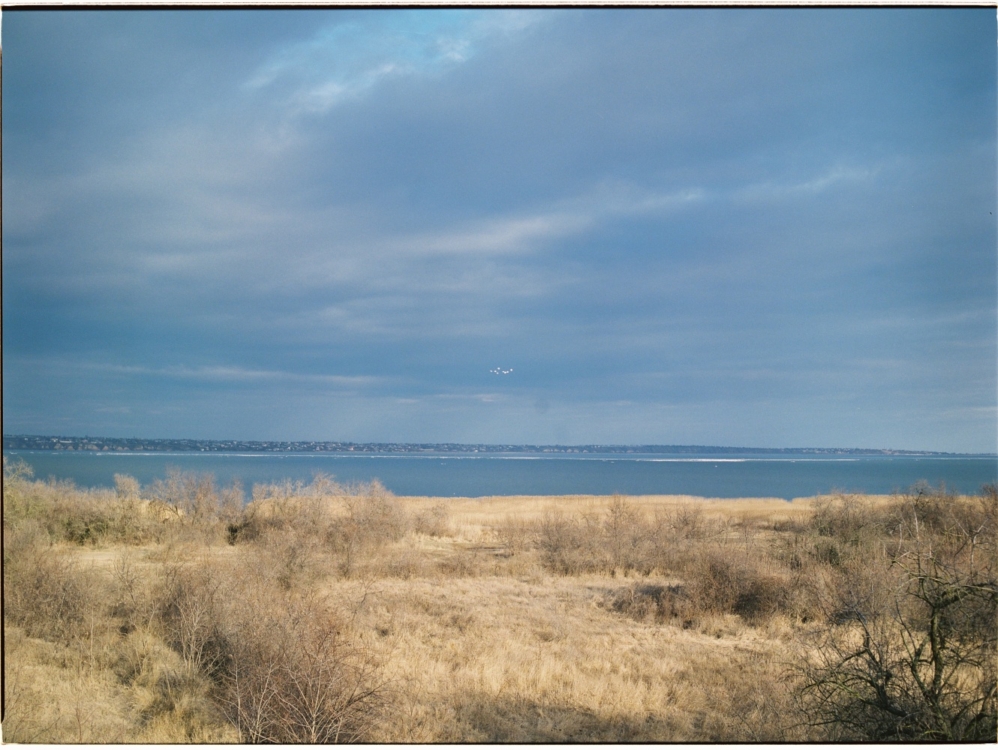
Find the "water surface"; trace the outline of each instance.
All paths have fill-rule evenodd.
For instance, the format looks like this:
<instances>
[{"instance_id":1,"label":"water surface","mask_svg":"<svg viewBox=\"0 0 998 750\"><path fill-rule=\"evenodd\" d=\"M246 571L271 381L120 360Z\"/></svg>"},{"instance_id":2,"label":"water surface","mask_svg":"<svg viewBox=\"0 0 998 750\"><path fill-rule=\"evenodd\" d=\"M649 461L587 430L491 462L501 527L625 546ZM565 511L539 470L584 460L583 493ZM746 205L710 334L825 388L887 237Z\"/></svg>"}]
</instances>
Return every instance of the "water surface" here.
<instances>
[{"instance_id":1,"label":"water surface","mask_svg":"<svg viewBox=\"0 0 998 750\"><path fill-rule=\"evenodd\" d=\"M154 453L5 450L9 459L22 459L32 467L37 478L69 479L82 487L113 487L115 473L132 475L144 485L166 476L168 469L212 474L221 485L239 479L247 490L254 484L287 479L309 481L320 471L343 483L379 481L397 495L453 496L602 494L682 494L709 497L778 497L788 499L836 491L884 494L906 489L920 481L963 493L976 493L986 483L998 483L998 457L826 456L782 454L772 456L629 454L419 454L158 452Z\"/></svg>"}]
</instances>

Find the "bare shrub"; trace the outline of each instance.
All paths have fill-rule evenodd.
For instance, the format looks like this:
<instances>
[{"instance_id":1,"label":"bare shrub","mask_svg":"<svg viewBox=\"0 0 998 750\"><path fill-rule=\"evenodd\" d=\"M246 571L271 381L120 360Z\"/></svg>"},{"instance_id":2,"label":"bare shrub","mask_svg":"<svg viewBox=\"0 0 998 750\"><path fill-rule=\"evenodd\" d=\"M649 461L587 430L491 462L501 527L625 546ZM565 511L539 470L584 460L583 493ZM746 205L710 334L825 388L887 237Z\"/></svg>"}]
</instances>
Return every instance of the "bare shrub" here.
<instances>
[{"instance_id":1,"label":"bare shrub","mask_svg":"<svg viewBox=\"0 0 998 750\"><path fill-rule=\"evenodd\" d=\"M137 512L129 499L120 499L110 492L99 490L84 492L78 491L67 485L59 494L54 508L53 519L59 521L59 538L77 544L101 544L114 541L135 542L141 537Z\"/></svg>"},{"instance_id":2,"label":"bare shrub","mask_svg":"<svg viewBox=\"0 0 998 750\"><path fill-rule=\"evenodd\" d=\"M665 514L666 523L673 537L679 540L704 540L716 532L716 522L711 522L706 516L701 502L680 504L670 512Z\"/></svg>"},{"instance_id":3,"label":"bare shrub","mask_svg":"<svg viewBox=\"0 0 998 750\"><path fill-rule=\"evenodd\" d=\"M5 572L12 570L23 560L50 546L50 537L44 525L35 519L23 519L16 524L3 524L3 563Z\"/></svg>"},{"instance_id":4,"label":"bare shrub","mask_svg":"<svg viewBox=\"0 0 998 750\"><path fill-rule=\"evenodd\" d=\"M139 570L132 553L126 548L115 560L112 568L111 595L111 613L119 622L119 633L126 635L139 628L150 628L158 614L157 608L158 604L153 594L149 574Z\"/></svg>"},{"instance_id":5,"label":"bare shrub","mask_svg":"<svg viewBox=\"0 0 998 750\"><path fill-rule=\"evenodd\" d=\"M330 527L334 523L333 503L342 500L345 490L326 475L317 472L311 483L307 485L300 481L286 481L277 483L253 485L252 501L243 509L237 520L228 522L229 543L257 541L266 546L271 534L277 533L285 538L295 537L310 543L325 543Z\"/></svg>"},{"instance_id":6,"label":"bare shrub","mask_svg":"<svg viewBox=\"0 0 998 750\"><path fill-rule=\"evenodd\" d=\"M246 507L238 539L252 540L264 535L271 530L292 530L304 532L321 530L328 519L322 495L300 481L286 480L280 483L262 484L253 485L252 502Z\"/></svg>"},{"instance_id":7,"label":"bare shrub","mask_svg":"<svg viewBox=\"0 0 998 750\"><path fill-rule=\"evenodd\" d=\"M633 585L616 590L599 601L600 606L639 621L651 620L657 622L682 621L688 625L696 614L691 602L681 585L646 584Z\"/></svg>"},{"instance_id":8,"label":"bare shrub","mask_svg":"<svg viewBox=\"0 0 998 750\"><path fill-rule=\"evenodd\" d=\"M442 537L447 536L451 533L449 521L449 513L447 507L444 503L436 503L428 509L415 513L412 519L412 528L414 532L433 537Z\"/></svg>"},{"instance_id":9,"label":"bare shrub","mask_svg":"<svg viewBox=\"0 0 998 750\"><path fill-rule=\"evenodd\" d=\"M278 607L245 608L233 613L229 626L229 650L226 670L219 683L218 700L228 718L238 729L241 742L306 743L312 744L363 740L368 736L374 715L382 704L384 687L376 678L373 664L361 653L350 647L340 634L341 624L330 615L321 601L309 596L291 596L281 600Z\"/></svg>"},{"instance_id":10,"label":"bare shrub","mask_svg":"<svg viewBox=\"0 0 998 750\"><path fill-rule=\"evenodd\" d=\"M334 555L340 575L350 576L361 558L384 545L400 541L412 528L414 523L399 501L378 482L347 488L338 485L325 475L317 474L310 485L287 481L282 483L253 486L253 500L246 508L241 520L228 526L230 542L248 541L257 543L274 562L274 567L285 589L313 580L323 572L322 557L327 554ZM442 533L446 526L445 512L441 506L432 510L420 520L424 532Z\"/></svg>"},{"instance_id":11,"label":"bare shrub","mask_svg":"<svg viewBox=\"0 0 998 750\"><path fill-rule=\"evenodd\" d=\"M267 572L281 589L288 590L310 585L315 582L323 573L320 556L320 543L314 534L304 533L299 529L272 530L267 534L263 543L259 545L257 555L267 565Z\"/></svg>"},{"instance_id":12,"label":"bare shrub","mask_svg":"<svg viewBox=\"0 0 998 750\"><path fill-rule=\"evenodd\" d=\"M814 556L821 561L837 566L851 556L861 558L869 554L883 536L889 523L889 511L873 507L868 499L849 495L838 495L816 501L809 528L817 535L814 545Z\"/></svg>"},{"instance_id":13,"label":"bare shrub","mask_svg":"<svg viewBox=\"0 0 998 750\"><path fill-rule=\"evenodd\" d=\"M104 489L80 490L68 481L33 481L30 467L22 462L9 462L4 458L4 526L13 528L26 521L41 524L53 540L64 540L75 544L140 543L157 537L156 529L139 495L138 484L133 478L121 475L115 475L117 488L114 493Z\"/></svg>"},{"instance_id":14,"label":"bare shrub","mask_svg":"<svg viewBox=\"0 0 998 750\"><path fill-rule=\"evenodd\" d=\"M220 492L216 487L213 475L181 472L175 469L170 469L165 480L155 480L149 490L152 499L159 502L162 507L172 510L174 517L181 522L181 527L187 530L187 537L209 542L232 536L232 526L237 525L242 517L243 491L238 481Z\"/></svg>"},{"instance_id":15,"label":"bare shrub","mask_svg":"<svg viewBox=\"0 0 998 750\"><path fill-rule=\"evenodd\" d=\"M575 575L603 567L603 554L597 549L598 541L598 523L592 516L569 517L561 513L546 512L538 527L538 545L541 552L543 564L548 570L563 575Z\"/></svg>"},{"instance_id":16,"label":"bare shrub","mask_svg":"<svg viewBox=\"0 0 998 750\"><path fill-rule=\"evenodd\" d=\"M148 512L147 503L142 498L139 482L133 477L115 473L115 495L112 501L109 497L111 532L108 536L114 541L128 543L141 543L159 538L161 534L161 526Z\"/></svg>"},{"instance_id":17,"label":"bare shrub","mask_svg":"<svg viewBox=\"0 0 998 750\"><path fill-rule=\"evenodd\" d=\"M601 602L602 606L638 620L650 618L658 622L678 620L686 627L708 615L737 614L749 624L758 625L777 614L794 614L796 580L779 569L753 560L743 555L733 556L730 550L708 549L700 552L685 568L683 584L638 584L618 590Z\"/></svg>"},{"instance_id":18,"label":"bare shrub","mask_svg":"<svg viewBox=\"0 0 998 750\"><path fill-rule=\"evenodd\" d=\"M648 544L653 541L651 530L634 506L619 495L615 495L612 499L602 523L600 540L607 556L606 564L610 571L648 569Z\"/></svg>"},{"instance_id":19,"label":"bare shrub","mask_svg":"<svg viewBox=\"0 0 998 750\"><path fill-rule=\"evenodd\" d=\"M271 484L256 484L253 489L253 500L243 511L238 520L227 524L229 544L250 543L254 546L253 559L262 567L264 574L285 590L311 584L323 574L322 556L333 521L331 506L334 494L343 491L325 475L317 474L310 485L288 481Z\"/></svg>"},{"instance_id":20,"label":"bare shrub","mask_svg":"<svg viewBox=\"0 0 998 750\"><path fill-rule=\"evenodd\" d=\"M834 608L828 615L832 625L814 631L799 668L804 681L798 695L800 708L810 724L826 729L829 739L993 741L997 730L995 651L998 646L998 592L995 523L998 512L998 493L987 487L980 498L968 501L918 488L890 507L891 528L882 553L845 567Z\"/></svg>"},{"instance_id":21,"label":"bare shrub","mask_svg":"<svg viewBox=\"0 0 998 750\"><path fill-rule=\"evenodd\" d=\"M147 501L140 496L138 483L131 476L115 475L116 488L113 492L105 489L80 490L70 482L47 482L29 481L30 473L15 471L12 479L4 484L5 511L4 524L11 527L28 521L43 524L51 539L78 544L98 545L115 543L136 544L162 540L164 531L162 521Z\"/></svg>"},{"instance_id":22,"label":"bare shrub","mask_svg":"<svg viewBox=\"0 0 998 750\"><path fill-rule=\"evenodd\" d=\"M195 523L213 520L218 505L213 478L210 474L202 475L182 472L176 469L169 469L165 480L155 480L150 489L152 496L175 508L188 523Z\"/></svg>"},{"instance_id":23,"label":"bare shrub","mask_svg":"<svg viewBox=\"0 0 998 750\"><path fill-rule=\"evenodd\" d=\"M378 482L354 488L344 499L346 515L335 519L328 528L326 542L339 559L339 572L345 577L352 574L361 557L390 543L400 541L411 529L411 519L399 501Z\"/></svg>"},{"instance_id":24,"label":"bare shrub","mask_svg":"<svg viewBox=\"0 0 998 750\"><path fill-rule=\"evenodd\" d=\"M53 547L27 544L14 556L4 562L4 622L22 627L29 636L68 642L83 639L92 647L95 638L101 637L107 626L107 591L104 581L95 571L81 568Z\"/></svg>"},{"instance_id":25,"label":"bare shrub","mask_svg":"<svg viewBox=\"0 0 998 750\"><path fill-rule=\"evenodd\" d=\"M514 521L508 521L493 531L509 550L525 546L523 539L529 539L540 549L543 563L548 570L565 575L587 572L651 574L654 570L675 571L684 568L694 539L714 533L714 524L707 522L699 506L684 507L671 514L658 513L649 520L630 501L615 495L602 515L586 514L572 517L548 512L537 526L520 526Z\"/></svg>"},{"instance_id":26,"label":"bare shrub","mask_svg":"<svg viewBox=\"0 0 998 750\"><path fill-rule=\"evenodd\" d=\"M168 642L182 657L189 671L210 676L217 674L223 667L227 646L224 632L221 626L221 614L223 591L223 579L211 564L203 561L198 565L183 564L170 566L167 570L161 598L160 615Z\"/></svg>"},{"instance_id":27,"label":"bare shrub","mask_svg":"<svg viewBox=\"0 0 998 750\"><path fill-rule=\"evenodd\" d=\"M353 525L352 532L367 543L376 542L393 542L401 540L410 529L410 520L405 510L396 498L378 482L374 481L369 485L363 486L353 494L347 497L346 504L349 522Z\"/></svg>"},{"instance_id":28,"label":"bare shrub","mask_svg":"<svg viewBox=\"0 0 998 750\"><path fill-rule=\"evenodd\" d=\"M22 460L10 461L7 456L3 456L3 524L13 526L24 519L42 520L50 508L50 503L36 491L36 483L32 481L33 469Z\"/></svg>"},{"instance_id":29,"label":"bare shrub","mask_svg":"<svg viewBox=\"0 0 998 750\"><path fill-rule=\"evenodd\" d=\"M7 464L5 458L4 497L4 526L14 527L23 522L38 522L45 527L52 539L63 539L79 543L102 539L114 530L108 492L80 492L71 482L60 482L53 480L43 482L31 480L31 469L22 463Z\"/></svg>"},{"instance_id":30,"label":"bare shrub","mask_svg":"<svg viewBox=\"0 0 998 750\"><path fill-rule=\"evenodd\" d=\"M514 556L538 547L538 524L508 515L489 529L495 540L503 549L506 556Z\"/></svg>"}]
</instances>

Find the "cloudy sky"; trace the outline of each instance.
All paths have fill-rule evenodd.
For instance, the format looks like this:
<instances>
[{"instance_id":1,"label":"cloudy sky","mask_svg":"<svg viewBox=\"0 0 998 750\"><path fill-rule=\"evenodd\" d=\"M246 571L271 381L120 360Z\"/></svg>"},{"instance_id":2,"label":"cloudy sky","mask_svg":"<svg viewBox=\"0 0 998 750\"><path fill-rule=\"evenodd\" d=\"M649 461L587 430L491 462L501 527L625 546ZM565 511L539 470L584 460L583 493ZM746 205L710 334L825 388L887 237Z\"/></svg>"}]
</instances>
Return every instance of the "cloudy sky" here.
<instances>
[{"instance_id":1,"label":"cloudy sky","mask_svg":"<svg viewBox=\"0 0 998 750\"><path fill-rule=\"evenodd\" d=\"M996 442L996 74L994 9L736 10L8 11L3 14L3 431L8 434L435 442L638 443L892 448L992 452Z\"/></svg>"}]
</instances>

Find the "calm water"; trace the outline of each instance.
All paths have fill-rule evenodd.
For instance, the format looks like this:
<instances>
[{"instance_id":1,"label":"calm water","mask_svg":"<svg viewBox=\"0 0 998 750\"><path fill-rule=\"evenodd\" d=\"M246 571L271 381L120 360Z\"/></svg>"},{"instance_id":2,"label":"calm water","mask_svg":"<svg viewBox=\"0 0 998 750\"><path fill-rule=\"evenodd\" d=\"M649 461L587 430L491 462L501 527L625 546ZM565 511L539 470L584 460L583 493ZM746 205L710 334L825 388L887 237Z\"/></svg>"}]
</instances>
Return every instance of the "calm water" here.
<instances>
[{"instance_id":1,"label":"calm water","mask_svg":"<svg viewBox=\"0 0 998 750\"><path fill-rule=\"evenodd\" d=\"M779 497L787 499L837 491L883 494L906 488L922 480L959 492L975 493L986 483L998 483L998 457L827 457L801 456L702 457L633 454L569 456L562 455L372 454L285 453L270 454L222 453L117 453L42 451L4 451L9 458L22 459L32 467L37 478L71 479L81 487L113 486L114 473L134 475L143 485L165 476L169 468L213 474L221 485L238 478L248 490L253 484L288 479L309 481L317 471L332 475L341 483L366 482L377 478L396 495L461 496L567 494L684 494L708 497Z\"/></svg>"}]
</instances>

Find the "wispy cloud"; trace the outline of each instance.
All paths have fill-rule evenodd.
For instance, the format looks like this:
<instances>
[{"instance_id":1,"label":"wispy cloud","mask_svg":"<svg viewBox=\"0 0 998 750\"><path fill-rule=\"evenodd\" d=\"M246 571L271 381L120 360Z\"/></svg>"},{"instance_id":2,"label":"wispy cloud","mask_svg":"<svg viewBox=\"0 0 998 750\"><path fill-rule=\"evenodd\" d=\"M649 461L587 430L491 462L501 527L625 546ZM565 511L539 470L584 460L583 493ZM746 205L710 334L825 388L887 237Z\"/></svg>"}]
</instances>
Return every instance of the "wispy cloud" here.
<instances>
[{"instance_id":1,"label":"wispy cloud","mask_svg":"<svg viewBox=\"0 0 998 750\"><path fill-rule=\"evenodd\" d=\"M93 372L127 376L154 377L210 382L245 383L272 383L287 382L352 388L378 385L387 382L387 378L380 376L305 373L277 370L258 369L229 365L214 365L202 366L172 365L160 367L73 360L29 357L16 357L17 361L22 365L69 370L84 370Z\"/></svg>"},{"instance_id":2,"label":"wispy cloud","mask_svg":"<svg viewBox=\"0 0 998 750\"><path fill-rule=\"evenodd\" d=\"M859 184L876 178L882 169L881 165L866 167L835 165L828 170L806 179L793 182L768 181L749 184L734 191L733 197L737 199L758 200L774 200L797 197L812 197L833 188Z\"/></svg>"},{"instance_id":3,"label":"wispy cloud","mask_svg":"<svg viewBox=\"0 0 998 750\"><path fill-rule=\"evenodd\" d=\"M494 11L441 10L386 14L369 14L364 19L332 25L322 29L311 39L288 46L274 54L256 70L243 86L250 91L278 84L292 87L287 102L290 114L323 113L347 100L359 97L388 79L396 77L437 75L469 61L489 41L521 32L542 19L542 14L513 11Z\"/></svg>"},{"instance_id":4,"label":"wispy cloud","mask_svg":"<svg viewBox=\"0 0 998 750\"><path fill-rule=\"evenodd\" d=\"M692 207L704 200L707 194L697 186L666 192L651 191L627 184L599 184L583 195L558 202L543 212L498 216L425 234L396 238L388 243L393 250L415 254L492 254L517 253L538 249L544 242L582 234L615 219L644 215L655 215Z\"/></svg>"},{"instance_id":5,"label":"wispy cloud","mask_svg":"<svg viewBox=\"0 0 998 750\"><path fill-rule=\"evenodd\" d=\"M371 376L352 376L302 373L274 370L253 369L235 366L210 366L190 367L181 365L156 368L108 365L96 365L97 368L128 374L138 374L207 381L224 382L277 382L282 381L348 387L369 386L385 380L384 378Z\"/></svg>"}]
</instances>

